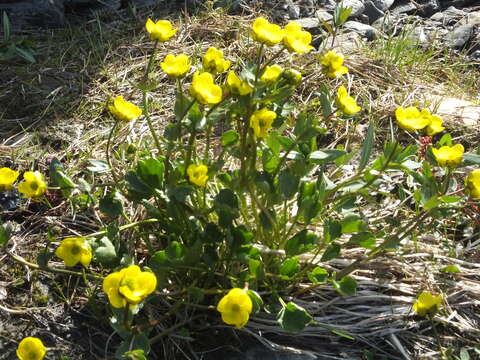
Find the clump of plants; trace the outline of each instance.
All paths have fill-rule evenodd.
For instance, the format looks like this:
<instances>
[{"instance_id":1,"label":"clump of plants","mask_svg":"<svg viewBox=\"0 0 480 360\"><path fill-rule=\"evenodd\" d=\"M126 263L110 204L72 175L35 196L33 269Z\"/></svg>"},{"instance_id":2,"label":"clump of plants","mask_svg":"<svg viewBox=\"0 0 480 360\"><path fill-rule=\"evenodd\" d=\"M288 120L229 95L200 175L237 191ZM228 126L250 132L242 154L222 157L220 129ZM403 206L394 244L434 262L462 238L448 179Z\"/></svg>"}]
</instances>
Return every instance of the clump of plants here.
<instances>
[{"instance_id":1,"label":"clump of plants","mask_svg":"<svg viewBox=\"0 0 480 360\"><path fill-rule=\"evenodd\" d=\"M421 143L404 146L392 138L374 157L375 123L371 121L360 148L348 152L341 148L321 149L318 142L328 122L363 117L362 107L341 78L349 72L342 55L330 50L318 55L324 71L324 83L318 85L317 99L322 111L317 115L295 103L294 92L303 80L301 67L295 67L295 58L311 51L311 35L294 21L282 27L258 17L252 24L250 40L255 47L254 59L237 59L230 53L228 61L222 51L210 46L195 69L189 54L170 54L157 63L157 48L180 32L167 20L147 21L146 29L154 45L143 77L136 90L143 95L141 104L134 104L118 94L107 108L113 122L104 161L93 160L89 170L109 173L114 181L108 184L106 193L84 179L71 179L57 160L52 161L49 174L51 186L69 199L98 209L112 220L108 226L97 233L63 239L57 247L47 245L40 264L33 264L8 251L8 228L2 227L0 243L13 259L35 268L82 277L88 287L102 286L102 291L93 295L108 307L111 325L124 340L116 351L116 358L142 359L148 355L150 346L181 327L187 329L194 319L205 316L238 328L247 327L250 317L260 312L268 312L286 332L300 332L307 326L319 326L312 315L296 303L294 296L322 286L333 286L342 297L356 294L356 281L350 274L367 262L396 248L418 228L426 231L471 199L480 199L480 170L475 170L467 176L464 190L455 177L458 167L480 162L477 155L465 154L462 144L453 144L448 132L433 144L433 136L445 131L441 118L424 109L398 107L395 115L399 128L414 133L426 131ZM119 128L127 126L130 121L146 121L153 140L149 153L129 148L135 162L132 168L118 162L112 141ZM155 75L158 65L176 86L174 117L161 134L156 132L151 119L151 92L160 85ZM407 223L392 220L380 225L362 214L364 209L381 206L379 200L388 197L403 200L414 214ZM18 190L27 198L45 202L47 186L40 172L26 172ZM336 273L319 265L342 256L342 250L353 246L364 248L364 256ZM433 316L441 307L442 297L424 291L413 307L419 316ZM17 354L20 359L42 359L47 351L39 339L27 338L20 343ZM3 167L0 171L0 191L12 191L19 173ZM389 181L383 175L392 171L402 174L404 181L387 194L380 189ZM157 319L144 309L150 306L162 306L161 297L173 305ZM169 327L169 319L184 308L191 316ZM49 266L48 261L55 256L63 260L68 270ZM132 221L125 208L136 208L142 217ZM337 10L334 23L339 25L349 16ZM290 66L278 64L288 53L291 59ZM162 333L153 329L160 324L166 324ZM106 277L99 268L108 269ZM329 79L337 79L333 88ZM299 292L298 284L307 284ZM355 170L348 174L346 165ZM218 134L219 125L226 130Z\"/></svg>"}]
</instances>

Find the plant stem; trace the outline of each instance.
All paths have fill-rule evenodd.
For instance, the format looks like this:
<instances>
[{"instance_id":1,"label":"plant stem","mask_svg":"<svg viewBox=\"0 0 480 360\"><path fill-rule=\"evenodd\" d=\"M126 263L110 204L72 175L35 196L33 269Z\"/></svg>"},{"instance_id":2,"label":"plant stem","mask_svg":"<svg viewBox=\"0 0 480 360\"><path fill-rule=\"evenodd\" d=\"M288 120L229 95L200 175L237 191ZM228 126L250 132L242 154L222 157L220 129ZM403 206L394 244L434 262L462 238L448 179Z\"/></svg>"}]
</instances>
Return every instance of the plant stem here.
<instances>
[{"instance_id":1,"label":"plant stem","mask_svg":"<svg viewBox=\"0 0 480 360\"><path fill-rule=\"evenodd\" d=\"M111 171L113 179L115 184L119 184L119 179L112 164L112 163L110 155L110 151L111 141L116 129L119 122L115 119L114 125L112 127L109 133L106 146L106 159Z\"/></svg>"}]
</instances>

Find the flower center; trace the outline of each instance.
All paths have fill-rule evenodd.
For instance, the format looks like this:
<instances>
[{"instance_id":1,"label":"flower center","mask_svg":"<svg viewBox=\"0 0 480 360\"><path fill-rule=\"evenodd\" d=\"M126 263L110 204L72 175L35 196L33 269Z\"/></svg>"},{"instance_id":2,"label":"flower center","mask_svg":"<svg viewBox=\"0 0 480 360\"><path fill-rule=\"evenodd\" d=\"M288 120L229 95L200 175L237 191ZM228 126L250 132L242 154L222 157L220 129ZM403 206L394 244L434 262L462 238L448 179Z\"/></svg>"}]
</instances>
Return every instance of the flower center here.
<instances>
[{"instance_id":1,"label":"flower center","mask_svg":"<svg viewBox=\"0 0 480 360\"><path fill-rule=\"evenodd\" d=\"M73 245L70 250L70 251L72 255L76 255L80 253L81 251L81 247L77 245Z\"/></svg>"},{"instance_id":2,"label":"flower center","mask_svg":"<svg viewBox=\"0 0 480 360\"><path fill-rule=\"evenodd\" d=\"M233 304L231 307L231 311L234 312L239 312L240 310L240 306L237 304Z\"/></svg>"},{"instance_id":3,"label":"flower center","mask_svg":"<svg viewBox=\"0 0 480 360\"><path fill-rule=\"evenodd\" d=\"M37 182L31 182L30 184L30 188L35 191L37 190L39 186Z\"/></svg>"}]
</instances>

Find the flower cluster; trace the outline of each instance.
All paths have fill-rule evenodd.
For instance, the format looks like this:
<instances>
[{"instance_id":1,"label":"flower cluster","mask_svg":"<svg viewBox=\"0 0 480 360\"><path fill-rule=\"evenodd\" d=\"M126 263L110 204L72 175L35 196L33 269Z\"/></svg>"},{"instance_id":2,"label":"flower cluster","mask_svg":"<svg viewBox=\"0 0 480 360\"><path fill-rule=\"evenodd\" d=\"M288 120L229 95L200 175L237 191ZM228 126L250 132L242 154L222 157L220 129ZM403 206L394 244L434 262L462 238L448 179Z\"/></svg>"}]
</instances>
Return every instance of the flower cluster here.
<instances>
[{"instance_id":1,"label":"flower cluster","mask_svg":"<svg viewBox=\"0 0 480 360\"><path fill-rule=\"evenodd\" d=\"M165 42L169 40L177 31L168 20L158 20L156 23L149 18L146 23L146 29L150 36L150 40L155 40L161 42Z\"/></svg>"},{"instance_id":2,"label":"flower cluster","mask_svg":"<svg viewBox=\"0 0 480 360\"><path fill-rule=\"evenodd\" d=\"M227 71L230 66L230 61L225 60L223 56L223 51L219 50L214 47L210 47L204 55L202 60L203 70L212 74L221 73Z\"/></svg>"},{"instance_id":3,"label":"flower cluster","mask_svg":"<svg viewBox=\"0 0 480 360\"><path fill-rule=\"evenodd\" d=\"M413 310L420 316L427 316L431 317L438 311L443 301L442 295L435 296L428 292L425 291L420 294L416 300L413 305Z\"/></svg>"},{"instance_id":4,"label":"flower cluster","mask_svg":"<svg viewBox=\"0 0 480 360\"><path fill-rule=\"evenodd\" d=\"M458 166L462 161L464 152L464 148L461 144L457 144L453 146L443 146L438 149L436 148L432 148L432 152L437 162L440 166L444 166L452 168Z\"/></svg>"},{"instance_id":5,"label":"flower cluster","mask_svg":"<svg viewBox=\"0 0 480 360\"><path fill-rule=\"evenodd\" d=\"M203 165L197 165L191 164L187 169L187 173L190 182L200 187L204 187L205 186L208 179L208 170L207 166Z\"/></svg>"},{"instance_id":6,"label":"flower cluster","mask_svg":"<svg viewBox=\"0 0 480 360\"><path fill-rule=\"evenodd\" d=\"M176 78L183 78L187 74L191 67L190 61L187 55L182 54L175 56L173 54L169 54L165 57L164 61L160 63L162 69L169 77Z\"/></svg>"},{"instance_id":7,"label":"flower cluster","mask_svg":"<svg viewBox=\"0 0 480 360\"><path fill-rule=\"evenodd\" d=\"M283 30L279 25L269 23L267 19L260 17L254 21L252 29L252 36L255 41L270 46L283 42L284 47L290 52L302 54L310 51L314 48L310 44L312 40L312 36L308 31L302 30L301 26L298 22L294 21L289 22Z\"/></svg>"},{"instance_id":8,"label":"flower cluster","mask_svg":"<svg viewBox=\"0 0 480 360\"><path fill-rule=\"evenodd\" d=\"M41 340L35 337L27 337L22 339L17 347L16 354L19 360L40 360L44 359L47 350Z\"/></svg>"},{"instance_id":9,"label":"flower cluster","mask_svg":"<svg viewBox=\"0 0 480 360\"><path fill-rule=\"evenodd\" d=\"M269 130L272 126L272 124L275 119L277 115L274 111L269 110L265 108L256 111L251 115L250 120L250 126L253 130L256 137L259 138L263 138L267 136Z\"/></svg>"},{"instance_id":10,"label":"flower cluster","mask_svg":"<svg viewBox=\"0 0 480 360\"><path fill-rule=\"evenodd\" d=\"M245 326L249 319L249 316L252 311L253 306L251 298L248 295L246 290L238 288L233 288L221 299L217 306L217 310L221 313L222 319L225 323L229 325L233 325L237 328L241 328Z\"/></svg>"},{"instance_id":11,"label":"flower cluster","mask_svg":"<svg viewBox=\"0 0 480 360\"><path fill-rule=\"evenodd\" d=\"M445 129L442 125L443 122L440 116L432 115L428 109L422 109L421 111L415 107L406 107L408 108L398 107L395 112L395 113L398 126L403 129L410 132L425 129L426 135L432 136L441 132Z\"/></svg>"},{"instance_id":12,"label":"flower cluster","mask_svg":"<svg viewBox=\"0 0 480 360\"><path fill-rule=\"evenodd\" d=\"M103 280L103 290L107 296L112 306L116 308L122 308L128 305L135 306L145 299L150 294L155 291L157 284L157 280L154 274L146 271L143 273L138 265L132 265L119 271L110 274Z\"/></svg>"},{"instance_id":13,"label":"flower cluster","mask_svg":"<svg viewBox=\"0 0 480 360\"><path fill-rule=\"evenodd\" d=\"M110 105L109 108L110 112L118 119L124 121L129 121L138 118L142 114L142 110L132 103L127 101L121 96L117 96L114 100L113 105Z\"/></svg>"},{"instance_id":14,"label":"flower cluster","mask_svg":"<svg viewBox=\"0 0 480 360\"><path fill-rule=\"evenodd\" d=\"M348 115L353 115L359 112L362 109L357 104L354 98L349 95L346 88L344 86L340 86L338 90L336 95L335 102L338 108L339 112Z\"/></svg>"},{"instance_id":15,"label":"flower cluster","mask_svg":"<svg viewBox=\"0 0 480 360\"><path fill-rule=\"evenodd\" d=\"M344 56L341 54L337 54L335 50L330 50L321 57L320 62L322 66L324 72L328 77L332 78L336 78L342 76L348 72L348 68L343 65L344 61Z\"/></svg>"},{"instance_id":16,"label":"flower cluster","mask_svg":"<svg viewBox=\"0 0 480 360\"><path fill-rule=\"evenodd\" d=\"M37 198L43 195L47 189L47 186L41 173L37 171L28 171L23 174L24 181L18 184L18 192L22 193L25 198ZM17 179L20 174L16 171L5 167L0 169L0 191L9 191L13 189L13 186Z\"/></svg>"},{"instance_id":17,"label":"flower cluster","mask_svg":"<svg viewBox=\"0 0 480 360\"><path fill-rule=\"evenodd\" d=\"M192 82L190 89L190 93L199 103L204 104L215 104L219 103L222 99L222 88L214 83L214 79L211 73L207 72L202 73L195 73L193 77Z\"/></svg>"},{"instance_id":18,"label":"flower cluster","mask_svg":"<svg viewBox=\"0 0 480 360\"><path fill-rule=\"evenodd\" d=\"M67 238L62 240L60 245L55 252L56 256L64 260L66 266L71 267L75 266L80 262L84 267L88 267L92 259L92 250L90 246L86 241L85 238L79 237L74 237L72 238Z\"/></svg>"}]
</instances>

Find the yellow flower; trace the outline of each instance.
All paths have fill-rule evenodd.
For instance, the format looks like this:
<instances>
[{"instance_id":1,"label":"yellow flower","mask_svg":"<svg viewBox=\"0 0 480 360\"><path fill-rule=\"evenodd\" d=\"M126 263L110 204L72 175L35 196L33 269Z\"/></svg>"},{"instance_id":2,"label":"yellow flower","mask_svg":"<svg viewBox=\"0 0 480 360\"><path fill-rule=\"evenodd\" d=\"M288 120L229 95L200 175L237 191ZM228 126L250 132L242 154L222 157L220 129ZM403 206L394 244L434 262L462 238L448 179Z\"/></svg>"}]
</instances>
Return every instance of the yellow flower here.
<instances>
[{"instance_id":1,"label":"yellow flower","mask_svg":"<svg viewBox=\"0 0 480 360\"><path fill-rule=\"evenodd\" d=\"M298 71L294 69L286 69L282 74L283 78L291 85L296 85L301 82L302 78L302 74Z\"/></svg>"},{"instance_id":2,"label":"yellow flower","mask_svg":"<svg viewBox=\"0 0 480 360\"><path fill-rule=\"evenodd\" d=\"M190 90L191 95L197 99L200 103L205 104L215 104L219 103L222 99L222 91L221 87L215 84L212 74L205 72L200 74L196 72L193 77L192 82Z\"/></svg>"},{"instance_id":3,"label":"yellow flower","mask_svg":"<svg viewBox=\"0 0 480 360\"><path fill-rule=\"evenodd\" d=\"M283 68L280 66L275 64L275 65L270 66L266 66L264 71L260 79L262 81L269 84L274 83L279 77L283 71Z\"/></svg>"},{"instance_id":4,"label":"yellow flower","mask_svg":"<svg viewBox=\"0 0 480 360\"><path fill-rule=\"evenodd\" d=\"M467 177L465 181L466 190L470 197L474 199L480 199L480 169L476 169L471 172Z\"/></svg>"},{"instance_id":5,"label":"yellow flower","mask_svg":"<svg viewBox=\"0 0 480 360\"><path fill-rule=\"evenodd\" d=\"M114 100L113 107L111 104L109 107L110 112L120 120L129 121L138 118L142 114L142 110L132 103L125 101L122 96L117 96Z\"/></svg>"},{"instance_id":6,"label":"yellow flower","mask_svg":"<svg viewBox=\"0 0 480 360\"><path fill-rule=\"evenodd\" d=\"M154 274L150 272L142 272L139 266L135 265L132 265L119 271L110 274L103 280L103 290L107 295L112 306L116 308L122 308L129 304L134 306L141 302L150 294L155 291L157 284L157 280Z\"/></svg>"},{"instance_id":7,"label":"yellow flower","mask_svg":"<svg viewBox=\"0 0 480 360\"><path fill-rule=\"evenodd\" d=\"M280 42L283 38L285 34L284 30L278 25L269 23L265 18L259 17L253 22L252 36L255 41L265 44L268 46L272 46Z\"/></svg>"},{"instance_id":8,"label":"yellow flower","mask_svg":"<svg viewBox=\"0 0 480 360\"><path fill-rule=\"evenodd\" d=\"M295 21L290 21L285 27L285 35L283 39L283 43L289 52L298 53L302 54L310 51L314 48L310 44L312 40L312 35L307 31L303 30L300 24Z\"/></svg>"},{"instance_id":9,"label":"yellow flower","mask_svg":"<svg viewBox=\"0 0 480 360\"><path fill-rule=\"evenodd\" d=\"M19 172L13 170L9 168L3 167L5 168L0 168L0 191L8 191L12 189L13 188L13 184L19 176Z\"/></svg>"},{"instance_id":10,"label":"yellow flower","mask_svg":"<svg viewBox=\"0 0 480 360\"><path fill-rule=\"evenodd\" d=\"M224 60L223 56L223 52L214 47L210 47L205 54L202 60L203 70L212 73L212 74L221 73L227 70L230 66L230 61Z\"/></svg>"},{"instance_id":11,"label":"yellow flower","mask_svg":"<svg viewBox=\"0 0 480 360\"><path fill-rule=\"evenodd\" d=\"M262 109L255 111L250 118L250 126L253 130L256 137L261 138L266 137L270 128L271 128L273 122L277 115L274 111L271 111L263 107Z\"/></svg>"},{"instance_id":12,"label":"yellow flower","mask_svg":"<svg viewBox=\"0 0 480 360\"><path fill-rule=\"evenodd\" d=\"M447 146L443 146L438 149L436 148L432 148L432 152L437 162L441 166L454 167L461 163L463 158L464 148L461 144L457 144L451 147Z\"/></svg>"},{"instance_id":13,"label":"yellow flower","mask_svg":"<svg viewBox=\"0 0 480 360\"><path fill-rule=\"evenodd\" d=\"M190 69L191 64L187 55L183 54L176 56L172 54L168 54L165 58L163 62L159 63L162 69L168 76L175 78L181 78L185 76Z\"/></svg>"},{"instance_id":14,"label":"yellow flower","mask_svg":"<svg viewBox=\"0 0 480 360\"><path fill-rule=\"evenodd\" d=\"M90 246L83 237L74 237L72 238L67 238L62 240L60 245L55 252L56 256L64 260L66 266L71 267L75 266L79 261L84 267L88 267L91 261L92 257L92 250Z\"/></svg>"},{"instance_id":15,"label":"yellow flower","mask_svg":"<svg viewBox=\"0 0 480 360\"><path fill-rule=\"evenodd\" d=\"M250 93L254 90L253 89L248 83L248 82L240 80L236 74L232 71L230 71L227 77L227 85L230 90L233 94L240 95L242 96Z\"/></svg>"},{"instance_id":16,"label":"yellow flower","mask_svg":"<svg viewBox=\"0 0 480 360\"><path fill-rule=\"evenodd\" d=\"M44 194L47 188L47 186L41 173L37 171L31 172L33 171L26 171L23 176L24 181L18 185L18 191L23 194L25 198L33 198L38 197Z\"/></svg>"},{"instance_id":17,"label":"yellow flower","mask_svg":"<svg viewBox=\"0 0 480 360\"><path fill-rule=\"evenodd\" d=\"M354 98L348 95L348 93L345 87L344 86L340 86L337 92L336 98L335 102L339 110L340 111L345 114L350 115L351 115L355 114L361 110L361 107L358 106Z\"/></svg>"},{"instance_id":18,"label":"yellow flower","mask_svg":"<svg viewBox=\"0 0 480 360\"><path fill-rule=\"evenodd\" d=\"M230 325L234 325L238 328L242 328L248 322L250 313L251 313L253 305L251 300L247 293L247 291L239 288L233 288L221 299L217 306L217 310L221 313L222 319L226 324Z\"/></svg>"},{"instance_id":19,"label":"yellow flower","mask_svg":"<svg viewBox=\"0 0 480 360\"><path fill-rule=\"evenodd\" d=\"M201 187L204 187L208 179L208 170L207 166L203 165L196 165L192 164L188 166L187 170L187 174L189 178L189 181L194 184Z\"/></svg>"},{"instance_id":20,"label":"yellow flower","mask_svg":"<svg viewBox=\"0 0 480 360\"><path fill-rule=\"evenodd\" d=\"M427 135L432 136L441 132L446 129L442 126L443 121L441 117L436 115L431 115L430 118L430 124L426 127L426 131Z\"/></svg>"},{"instance_id":21,"label":"yellow flower","mask_svg":"<svg viewBox=\"0 0 480 360\"><path fill-rule=\"evenodd\" d=\"M156 23L149 18L146 23L146 29L150 36L150 40L157 40L161 42L165 42L169 40L177 31L168 20L158 20Z\"/></svg>"},{"instance_id":22,"label":"yellow flower","mask_svg":"<svg viewBox=\"0 0 480 360\"><path fill-rule=\"evenodd\" d=\"M323 55L320 61L324 72L328 77L332 78L336 78L342 76L348 72L348 68L344 66L343 67L344 57L342 54L337 54L335 50L332 50Z\"/></svg>"},{"instance_id":23,"label":"yellow flower","mask_svg":"<svg viewBox=\"0 0 480 360\"><path fill-rule=\"evenodd\" d=\"M21 340L16 351L16 354L19 360L41 360L45 357L46 353L46 349L44 345L41 340L35 337L27 337Z\"/></svg>"},{"instance_id":24,"label":"yellow flower","mask_svg":"<svg viewBox=\"0 0 480 360\"><path fill-rule=\"evenodd\" d=\"M423 109L421 112L415 107L409 107L405 108L401 107L398 107L395 112L397 123L399 127L407 131L413 131L423 129L428 126L431 122L431 115L427 109Z\"/></svg>"},{"instance_id":25,"label":"yellow flower","mask_svg":"<svg viewBox=\"0 0 480 360\"><path fill-rule=\"evenodd\" d=\"M418 298L413 305L413 310L420 316L427 316L425 315L431 316L435 314L439 309L439 308L442 303L443 299L442 295L434 296L430 293L425 291L420 294Z\"/></svg>"}]
</instances>

